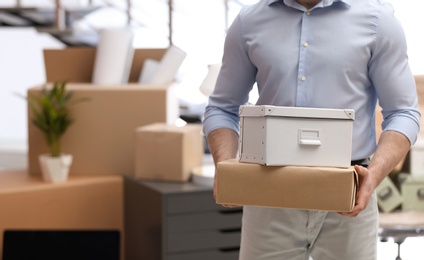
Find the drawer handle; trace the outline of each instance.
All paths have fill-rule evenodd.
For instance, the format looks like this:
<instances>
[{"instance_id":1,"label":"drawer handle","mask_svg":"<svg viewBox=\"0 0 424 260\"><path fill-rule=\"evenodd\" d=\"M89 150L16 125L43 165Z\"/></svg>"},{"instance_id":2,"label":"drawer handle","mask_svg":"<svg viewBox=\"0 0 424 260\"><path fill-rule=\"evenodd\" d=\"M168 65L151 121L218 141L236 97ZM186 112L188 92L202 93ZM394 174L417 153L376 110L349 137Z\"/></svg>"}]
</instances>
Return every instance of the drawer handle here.
<instances>
[{"instance_id":1,"label":"drawer handle","mask_svg":"<svg viewBox=\"0 0 424 260\"><path fill-rule=\"evenodd\" d=\"M220 248L219 251L224 252L230 252L239 251L240 249L240 247L230 247L226 248Z\"/></svg>"},{"instance_id":2,"label":"drawer handle","mask_svg":"<svg viewBox=\"0 0 424 260\"><path fill-rule=\"evenodd\" d=\"M391 197L393 193L392 189L390 188L392 187L385 187L385 188L378 192L377 194L379 199L383 201L384 201Z\"/></svg>"},{"instance_id":3,"label":"drawer handle","mask_svg":"<svg viewBox=\"0 0 424 260\"><path fill-rule=\"evenodd\" d=\"M236 214L241 213L243 212L243 208L242 207L239 207L235 208L227 209L219 210L220 215L221 214Z\"/></svg>"},{"instance_id":4,"label":"drawer handle","mask_svg":"<svg viewBox=\"0 0 424 260\"><path fill-rule=\"evenodd\" d=\"M241 232L241 227L234 227L236 228L231 228L219 229L219 232L224 233L234 233L239 232L237 233Z\"/></svg>"},{"instance_id":5,"label":"drawer handle","mask_svg":"<svg viewBox=\"0 0 424 260\"><path fill-rule=\"evenodd\" d=\"M417 190L417 195L419 199L420 200L424 200L424 188L421 188Z\"/></svg>"}]
</instances>

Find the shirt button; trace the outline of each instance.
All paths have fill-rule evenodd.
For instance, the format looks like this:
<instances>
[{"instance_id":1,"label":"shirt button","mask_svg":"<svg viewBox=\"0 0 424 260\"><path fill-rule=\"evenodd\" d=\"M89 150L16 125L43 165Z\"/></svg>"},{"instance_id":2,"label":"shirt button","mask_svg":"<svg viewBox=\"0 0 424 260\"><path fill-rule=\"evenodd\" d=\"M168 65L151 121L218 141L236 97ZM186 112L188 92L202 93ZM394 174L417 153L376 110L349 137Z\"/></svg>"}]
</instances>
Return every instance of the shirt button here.
<instances>
[{"instance_id":1,"label":"shirt button","mask_svg":"<svg viewBox=\"0 0 424 260\"><path fill-rule=\"evenodd\" d=\"M305 47L308 47L309 44L306 42L302 45Z\"/></svg>"},{"instance_id":2,"label":"shirt button","mask_svg":"<svg viewBox=\"0 0 424 260\"><path fill-rule=\"evenodd\" d=\"M311 13L310 11L307 11L306 14L307 15L309 16Z\"/></svg>"},{"instance_id":3,"label":"shirt button","mask_svg":"<svg viewBox=\"0 0 424 260\"><path fill-rule=\"evenodd\" d=\"M301 79L303 81L307 80L306 79L306 76L302 76Z\"/></svg>"}]
</instances>

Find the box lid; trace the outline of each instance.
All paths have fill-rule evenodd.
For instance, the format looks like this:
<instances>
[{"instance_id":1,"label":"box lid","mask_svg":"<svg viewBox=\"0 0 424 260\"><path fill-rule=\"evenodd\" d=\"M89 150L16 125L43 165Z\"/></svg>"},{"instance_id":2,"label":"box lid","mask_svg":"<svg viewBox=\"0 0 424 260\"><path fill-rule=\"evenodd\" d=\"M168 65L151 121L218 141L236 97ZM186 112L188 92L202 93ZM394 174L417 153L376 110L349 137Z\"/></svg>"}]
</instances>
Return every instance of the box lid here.
<instances>
[{"instance_id":1,"label":"box lid","mask_svg":"<svg viewBox=\"0 0 424 260\"><path fill-rule=\"evenodd\" d=\"M280 117L315 118L332 119L351 120L355 120L355 111L352 109L340 109L320 108L298 107L273 106L267 105L253 106L251 105L244 105L240 106L239 115L247 117L266 117L271 116Z\"/></svg>"}]
</instances>

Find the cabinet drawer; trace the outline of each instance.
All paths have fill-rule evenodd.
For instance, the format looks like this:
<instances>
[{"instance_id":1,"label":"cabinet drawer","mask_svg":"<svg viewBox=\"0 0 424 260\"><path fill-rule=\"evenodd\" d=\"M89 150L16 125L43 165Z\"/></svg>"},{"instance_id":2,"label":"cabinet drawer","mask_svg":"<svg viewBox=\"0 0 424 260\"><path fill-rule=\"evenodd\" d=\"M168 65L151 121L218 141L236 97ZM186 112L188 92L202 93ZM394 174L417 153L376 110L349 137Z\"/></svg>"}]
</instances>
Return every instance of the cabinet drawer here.
<instances>
[{"instance_id":1,"label":"cabinet drawer","mask_svg":"<svg viewBox=\"0 0 424 260\"><path fill-rule=\"evenodd\" d=\"M167 260L200 260L198 259L205 260L238 260L239 258L239 251L237 247L236 249L232 250L217 250L205 251L190 253L174 254L168 255Z\"/></svg>"},{"instance_id":2,"label":"cabinet drawer","mask_svg":"<svg viewBox=\"0 0 424 260\"><path fill-rule=\"evenodd\" d=\"M239 229L235 231L227 232L214 231L204 232L197 232L182 234L169 234L167 237L167 253L178 252L196 250L215 249L224 248L234 248L239 247L240 243L241 233Z\"/></svg>"},{"instance_id":3,"label":"cabinet drawer","mask_svg":"<svg viewBox=\"0 0 424 260\"><path fill-rule=\"evenodd\" d=\"M223 207L215 202L212 191L208 192L204 192L185 194L176 194L172 196L167 196L165 204L166 213L169 214L181 213L194 212L209 210L216 210L223 209Z\"/></svg>"},{"instance_id":4,"label":"cabinet drawer","mask_svg":"<svg viewBox=\"0 0 424 260\"><path fill-rule=\"evenodd\" d=\"M242 209L230 211L218 211L218 210L211 212L198 213L187 215L174 215L166 217L167 225L167 234L180 233L186 233L194 231L219 230L223 231L230 229L240 229L241 227Z\"/></svg>"}]
</instances>

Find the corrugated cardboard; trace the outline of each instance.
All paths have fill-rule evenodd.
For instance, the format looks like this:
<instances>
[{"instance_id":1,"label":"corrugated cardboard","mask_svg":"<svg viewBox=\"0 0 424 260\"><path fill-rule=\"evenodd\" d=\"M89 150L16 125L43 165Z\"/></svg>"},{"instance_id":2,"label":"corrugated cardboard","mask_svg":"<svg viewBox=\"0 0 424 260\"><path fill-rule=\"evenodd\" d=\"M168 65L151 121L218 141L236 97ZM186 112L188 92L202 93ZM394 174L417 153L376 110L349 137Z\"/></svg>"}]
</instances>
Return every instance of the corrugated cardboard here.
<instances>
[{"instance_id":1,"label":"corrugated cardboard","mask_svg":"<svg viewBox=\"0 0 424 260\"><path fill-rule=\"evenodd\" d=\"M284 166L288 165L299 166L349 167L351 160L353 123L355 116L353 109L331 109L296 107L268 106L240 106L240 161L273 166Z\"/></svg>"},{"instance_id":2,"label":"corrugated cardboard","mask_svg":"<svg viewBox=\"0 0 424 260\"><path fill-rule=\"evenodd\" d=\"M135 177L139 178L157 180L184 181L188 181L191 175L191 170L198 165L202 164L204 147L203 142L203 137L201 133L201 125L190 124L183 127L179 127L162 123L158 123L136 128Z\"/></svg>"},{"instance_id":3,"label":"corrugated cardboard","mask_svg":"<svg viewBox=\"0 0 424 260\"><path fill-rule=\"evenodd\" d=\"M343 212L348 212L352 210L355 204L357 184L357 175L353 167L347 168L304 167L290 166L264 166L256 164L242 163L234 159L218 163L217 166L217 195L216 199L218 204L229 204L274 207L332 211Z\"/></svg>"},{"instance_id":4,"label":"corrugated cardboard","mask_svg":"<svg viewBox=\"0 0 424 260\"><path fill-rule=\"evenodd\" d=\"M121 249L124 245L123 188L123 176L71 176L67 182L56 184L44 182L38 177L29 177L26 171L0 171L0 233L7 229L48 230L58 229L63 230L118 230L121 234ZM3 239L0 235L0 256L2 251Z\"/></svg>"},{"instance_id":5,"label":"corrugated cardboard","mask_svg":"<svg viewBox=\"0 0 424 260\"><path fill-rule=\"evenodd\" d=\"M74 82L87 83L91 82L94 66L96 51L96 49L91 47L70 47L72 48L59 49L48 49L44 50L44 57L47 82L53 82L65 80L69 82ZM149 59L160 60L166 51L166 49L137 49L134 51L134 55L130 73L129 82L137 82L140 75L144 60Z\"/></svg>"},{"instance_id":6,"label":"corrugated cardboard","mask_svg":"<svg viewBox=\"0 0 424 260\"><path fill-rule=\"evenodd\" d=\"M75 99L87 97L89 101L79 103L70 107L74 122L63 137L62 146L63 153L69 153L73 155L73 163L70 169L70 175L117 174L130 176L134 174L134 145L135 141L134 130L138 127L157 122L174 123L178 116L178 101L174 92L176 88L166 85L159 85L151 86L134 84L114 86L96 86L89 84L68 83L67 90L73 92ZM42 132L32 124L32 111L28 110L29 171L31 175L41 175L37 156L48 151ZM37 95L41 94L42 86L28 89L28 95Z\"/></svg>"}]
</instances>

